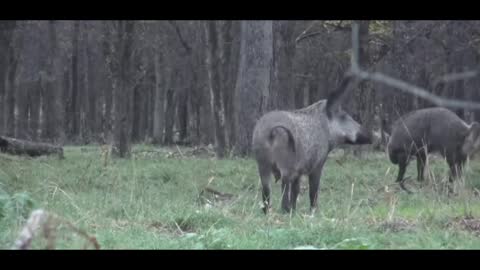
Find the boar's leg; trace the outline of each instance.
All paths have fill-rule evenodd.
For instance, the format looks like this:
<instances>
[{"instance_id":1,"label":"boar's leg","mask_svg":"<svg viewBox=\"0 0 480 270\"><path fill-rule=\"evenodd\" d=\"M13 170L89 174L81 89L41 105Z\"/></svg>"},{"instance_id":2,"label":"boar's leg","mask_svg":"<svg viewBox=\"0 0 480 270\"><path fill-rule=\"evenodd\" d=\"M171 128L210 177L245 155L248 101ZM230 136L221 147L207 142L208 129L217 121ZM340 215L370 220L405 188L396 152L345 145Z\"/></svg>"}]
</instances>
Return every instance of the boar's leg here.
<instances>
[{"instance_id":1,"label":"boar's leg","mask_svg":"<svg viewBox=\"0 0 480 270\"><path fill-rule=\"evenodd\" d=\"M310 210L312 215L313 215L315 210L317 207L318 194L321 176L324 163L323 161L322 164L315 170L311 173L309 175L309 188L310 206Z\"/></svg>"},{"instance_id":2,"label":"boar's leg","mask_svg":"<svg viewBox=\"0 0 480 270\"><path fill-rule=\"evenodd\" d=\"M295 211L296 209L296 204L299 192L300 192L300 177L297 177L293 182L290 191L291 191L290 195L291 203L292 210Z\"/></svg>"},{"instance_id":3,"label":"boar's leg","mask_svg":"<svg viewBox=\"0 0 480 270\"><path fill-rule=\"evenodd\" d=\"M417 180L421 182L424 181L424 172L426 160L426 154L424 150L423 149L419 151L416 156L417 162L417 168L418 176Z\"/></svg>"},{"instance_id":4,"label":"boar's leg","mask_svg":"<svg viewBox=\"0 0 480 270\"><path fill-rule=\"evenodd\" d=\"M263 205L264 205L262 209L265 214L267 214L270 207L270 188L271 170L270 166L266 166L263 162L258 162L258 167L261 180L262 188L262 193Z\"/></svg>"},{"instance_id":5,"label":"boar's leg","mask_svg":"<svg viewBox=\"0 0 480 270\"><path fill-rule=\"evenodd\" d=\"M405 178L404 180L404 175L406 171L406 166L407 168L408 162L406 158L404 159L400 159L398 165L399 163L399 170L396 182L398 182L401 188L407 192L408 193L410 194L413 193L404 186Z\"/></svg>"},{"instance_id":6,"label":"boar's leg","mask_svg":"<svg viewBox=\"0 0 480 270\"><path fill-rule=\"evenodd\" d=\"M279 182L277 181L280 180L281 176L280 172L277 166L274 165L272 169L273 175L274 173L275 181L275 182Z\"/></svg>"},{"instance_id":7,"label":"boar's leg","mask_svg":"<svg viewBox=\"0 0 480 270\"><path fill-rule=\"evenodd\" d=\"M448 162L447 160L450 169L449 182L451 183L456 179L460 178L462 175L462 167L463 163L460 161L453 161L449 160Z\"/></svg>"},{"instance_id":8,"label":"boar's leg","mask_svg":"<svg viewBox=\"0 0 480 270\"><path fill-rule=\"evenodd\" d=\"M288 177L282 177L282 203L281 201L282 210L288 213L289 213L291 209L290 194L291 185L290 180Z\"/></svg>"}]
</instances>

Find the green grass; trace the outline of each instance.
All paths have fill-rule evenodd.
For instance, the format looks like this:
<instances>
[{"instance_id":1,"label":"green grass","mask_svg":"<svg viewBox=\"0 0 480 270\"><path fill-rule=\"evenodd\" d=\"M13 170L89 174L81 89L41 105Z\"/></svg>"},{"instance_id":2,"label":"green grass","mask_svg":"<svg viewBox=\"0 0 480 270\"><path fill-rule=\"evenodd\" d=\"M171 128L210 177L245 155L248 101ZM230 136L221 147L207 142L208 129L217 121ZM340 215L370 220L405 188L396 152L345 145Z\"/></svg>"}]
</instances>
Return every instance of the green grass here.
<instances>
[{"instance_id":1,"label":"green grass","mask_svg":"<svg viewBox=\"0 0 480 270\"><path fill-rule=\"evenodd\" d=\"M464 185L457 188L458 195L451 197L435 187L445 182L448 171L443 159L431 158L430 170L434 176L427 186L421 187L413 179L407 183L417 192L411 195L401 192L394 183L398 168L389 162L384 153L369 154L363 161L349 155L345 160L339 152L332 153L325 167L321 181L319 208L314 217L308 216L308 188L306 179L302 179L302 187L296 214L288 215L280 213L280 183L272 183L272 212L266 217L260 209L260 186L255 162L250 159L235 159L219 160L189 156L187 148L181 148L182 154L171 155L178 152L177 148L158 148L142 145L136 147L133 159L112 159L105 167L99 147L66 147L65 152L66 159L60 160L53 156L33 159L0 154L0 248L10 248L32 209L43 208L58 215L96 237L102 249L311 249L480 249L480 240L476 231L464 228L457 220L467 216L480 217L480 205L474 191L480 187L480 161L472 160L466 169ZM84 240L64 228L57 232L56 248L83 248ZM209 186L217 190L236 195L232 200L210 203L199 199L200 191L210 182ZM413 161L408 168L407 175L416 180L416 165ZM38 237L33 244L33 248L45 248L45 241ZM386 185L394 192L391 196L383 190Z\"/></svg>"}]
</instances>

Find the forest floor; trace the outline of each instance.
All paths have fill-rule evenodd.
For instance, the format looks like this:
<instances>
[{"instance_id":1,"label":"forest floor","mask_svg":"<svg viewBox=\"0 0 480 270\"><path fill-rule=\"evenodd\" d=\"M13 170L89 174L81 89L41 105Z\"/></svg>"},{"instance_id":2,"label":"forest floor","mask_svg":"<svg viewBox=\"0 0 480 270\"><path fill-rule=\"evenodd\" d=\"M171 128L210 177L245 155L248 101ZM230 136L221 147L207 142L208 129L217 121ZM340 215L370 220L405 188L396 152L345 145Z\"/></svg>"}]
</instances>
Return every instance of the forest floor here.
<instances>
[{"instance_id":1,"label":"forest floor","mask_svg":"<svg viewBox=\"0 0 480 270\"><path fill-rule=\"evenodd\" d=\"M215 160L208 152L190 148L155 148L151 146L136 145L131 159L110 159L99 146L65 147L65 160L59 160L56 156L35 158L20 157L0 154L0 248L7 249L11 247L32 210L42 208L63 218L96 238L101 249L480 249L480 160L471 160L466 168L465 179L456 184L456 195L450 197L443 191L449 173L443 159L431 157L429 174L425 185L421 185L415 180L408 180L407 184L415 193L410 195L400 189L394 182L398 170L382 152L369 154L360 160L351 155L344 156L340 150L331 154L321 179L319 207L315 216L309 216L308 181L303 179L296 213L291 215L280 213L280 183L272 183L272 211L266 217L261 210L260 184L255 162L251 159L235 159ZM60 225L55 233L48 236L49 242L40 234L34 239L31 248L45 248L47 244L58 249L83 249L87 240ZM416 164L414 160L408 168L406 175L416 180ZM207 187L233 196L216 196L204 189Z\"/></svg>"}]
</instances>

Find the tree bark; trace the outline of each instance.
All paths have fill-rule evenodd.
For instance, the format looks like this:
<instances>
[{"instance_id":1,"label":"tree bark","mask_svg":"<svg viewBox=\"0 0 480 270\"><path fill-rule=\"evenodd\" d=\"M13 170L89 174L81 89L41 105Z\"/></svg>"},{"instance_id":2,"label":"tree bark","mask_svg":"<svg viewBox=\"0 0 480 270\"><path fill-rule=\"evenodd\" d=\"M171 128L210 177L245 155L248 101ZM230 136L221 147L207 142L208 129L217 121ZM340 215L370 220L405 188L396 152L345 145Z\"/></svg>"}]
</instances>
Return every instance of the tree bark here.
<instances>
[{"instance_id":1,"label":"tree bark","mask_svg":"<svg viewBox=\"0 0 480 270\"><path fill-rule=\"evenodd\" d=\"M58 129L61 128L59 121L60 119L58 115L59 113L57 105L57 99L59 99L59 91L57 81L58 74L57 69L58 64L55 64L58 60L57 36L54 21L49 21L48 24L49 48L48 52L49 56L47 64L47 71L41 79L42 88L45 94L43 101L45 105L43 112L44 114L43 139L48 140L55 140L58 135Z\"/></svg>"},{"instance_id":2,"label":"tree bark","mask_svg":"<svg viewBox=\"0 0 480 270\"><path fill-rule=\"evenodd\" d=\"M223 81L222 75L220 69L222 59L222 55L219 55L219 45L222 41L219 41L221 34L218 33L218 29L217 22L213 21L205 21L205 30L207 43L207 57L206 59L209 82L210 94L211 101L210 103L214 121L215 133L215 150L217 158L223 158L225 154L225 115L222 92L222 86L221 82Z\"/></svg>"},{"instance_id":3,"label":"tree bark","mask_svg":"<svg viewBox=\"0 0 480 270\"><path fill-rule=\"evenodd\" d=\"M28 91L30 82L24 82L18 85L21 87L15 87L15 93L14 91L15 99L15 103L17 111L17 114L15 118L15 137L21 139L27 139L28 135ZM13 80L12 85L16 84Z\"/></svg>"},{"instance_id":4,"label":"tree bark","mask_svg":"<svg viewBox=\"0 0 480 270\"><path fill-rule=\"evenodd\" d=\"M272 59L273 63L271 73L271 81L269 93L269 110L279 109L280 110L287 110L295 108L295 97L293 79L293 64L295 53L295 39L293 35L294 33L295 23L291 21L273 21L273 55Z\"/></svg>"},{"instance_id":5,"label":"tree bark","mask_svg":"<svg viewBox=\"0 0 480 270\"><path fill-rule=\"evenodd\" d=\"M270 74L272 66L273 50L273 44L272 21L242 21L241 26L241 39L239 71L236 88L236 96L235 101L237 102L236 111L237 126L235 152L241 156L245 156L249 154L251 150L251 139L254 126L256 122L266 111L268 99L268 93L271 81Z\"/></svg>"},{"instance_id":6,"label":"tree bark","mask_svg":"<svg viewBox=\"0 0 480 270\"><path fill-rule=\"evenodd\" d=\"M100 119L98 111L99 111L101 98L101 93L104 89L98 89L101 88L97 86L98 79L95 71L99 69L99 67L95 65L94 54L93 50L88 45L86 48L86 72L87 78L86 86L88 90L88 97L89 109L87 112L87 119L88 127L90 135L90 140L94 140L97 138L100 127L99 126L100 122L97 120Z\"/></svg>"},{"instance_id":7,"label":"tree bark","mask_svg":"<svg viewBox=\"0 0 480 270\"><path fill-rule=\"evenodd\" d=\"M163 80L162 78L162 74L160 66L161 66L161 56L157 49L155 51L154 65L155 73L155 83L154 104L153 127L153 143L158 144L162 143L163 141L164 115L164 103L165 99L164 94L164 89L168 85L164 84L165 76L167 76L166 72L163 72Z\"/></svg>"},{"instance_id":8,"label":"tree bark","mask_svg":"<svg viewBox=\"0 0 480 270\"><path fill-rule=\"evenodd\" d=\"M10 103L9 99L12 93L8 88L9 72L10 69L13 50L14 48L13 43L14 37L14 33L17 26L17 21L2 21L0 24L0 48L1 52L0 57L0 114L0 134L5 134L9 133L7 128L7 124L9 121L7 112L9 108L14 103ZM10 121L13 119L12 117Z\"/></svg>"},{"instance_id":9,"label":"tree bark","mask_svg":"<svg viewBox=\"0 0 480 270\"><path fill-rule=\"evenodd\" d=\"M41 121L40 120L40 108L43 103L41 99L41 94L42 90L41 89L40 80L30 83L28 89L28 107L29 115L28 124L29 136L32 140L36 140L38 137L38 133L40 126Z\"/></svg>"},{"instance_id":10,"label":"tree bark","mask_svg":"<svg viewBox=\"0 0 480 270\"><path fill-rule=\"evenodd\" d=\"M236 83L238 72L239 48L238 43L239 22L233 21L226 21L221 24L220 40L219 49L220 53L221 67L220 71L223 72L223 81L222 83L224 115L225 122L226 144L226 149L231 150L235 145L235 105L234 100Z\"/></svg>"},{"instance_id":11,"label":"tree bark","mask_svg":"<svg viewBox=\"0 0 480 270\"><path fill-rule=\"evenodd\" d=\"M360 83L357 92L356 90L357 113L360 119L358 119L367 130L372 130L373 124L375 104L375 94L369 83L365 81ZM368 68L370 62L369 47L369 27L370 21L366 20L367 21L359 21L359 48L360 50L358 59L360 67L365 69ZM362 157L365 151L368 146L354 146L354 155L358 157Z\"/></svg>"},{"instance_id":12,"label":"tree bark","mask_svg":"<svg viewBox=\"0 0 480 270\"><path fill-rule=\"evenodd\" d=\"M15 133L15 113L14 115L16 100L15 96L15 92L16 87L15 80L18 62L18 60L15 54L15 50L12 46L9 50L9 64L7 68L7 77L5 83L6 83L5 92L5 101L4 113L5 117L4 128L4 133L8 136L13 136Z\"/></svg>"},{"instance_id":13,"label":"tree bark","mask_svg":"<svg viewBox=\"0 0 480 270\"><path fill-rule=\"evenodd\" d=\"M71 62L72 66L71 73L71 94L69 99L67 103L67 123L69 123L69 127L68 134L69 139L73 139L79 135L79 131L80 129L79 125L80 115L80 109L78 105L79 93L78 75L79 71L78 69L79 41L79 21L74 21L73 37L72 46L72 58Z\"/></svg>"},{"instance_id":14,"label":"tree bark","mask_svg":"<svg viewBox=\"0 0 480 270\"><path fill-rule=\"evenodd\" d=\"M132 127L133 105L133 87L132 83L133 67L133 42L134 26L135 22L131 21L117 21L118 46L115 51L118 52L116 61L118 61L118 65L115 70L117 73L116 84L114 81L114 97L115 117L113 130L114 144L112 154L117 157L124 158L130 157L131 153L131 137Z\"/></svg>"},{"instance_id":15,"label":"tree bark","mask_svg":"<svg viewBox=\"0 0 480 270\"><path fill-rule=\"evenodd\" d=\"M173 130L175 115L175 109L177 100L176 99L175 90L170 87L166 89L166 109L164 117L165 121L165 125L164 144L169 145L173 144Z\"/></svg>"}]
</instances>

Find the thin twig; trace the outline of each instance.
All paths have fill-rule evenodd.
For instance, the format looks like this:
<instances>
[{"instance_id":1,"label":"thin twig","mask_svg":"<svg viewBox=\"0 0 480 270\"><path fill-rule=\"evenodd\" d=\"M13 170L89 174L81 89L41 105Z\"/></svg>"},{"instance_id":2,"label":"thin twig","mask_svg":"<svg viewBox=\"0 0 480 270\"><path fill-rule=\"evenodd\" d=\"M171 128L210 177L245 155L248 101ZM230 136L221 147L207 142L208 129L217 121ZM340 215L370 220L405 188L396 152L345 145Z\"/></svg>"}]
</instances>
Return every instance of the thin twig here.
<instances>
[{"instance_id":1,"label":"thin twig","mask_svg":"<svg viewBox=\"0 0 480 270\"><path fill-rule=\"evenodd\" d=\"M313 21L300 35L296 38L295 42L298 43L301 39L305 38L303 37L316 23L317 25L318 21Z\"/></svg>"},{"instance_id":2,"label":"thin twig","mask_svg":"<svg viewBox=\"0 0 480 270\"><path fill-rule=\"evenodd\" d=\"M307 38L310 37L324 33L324 31L319 31L315 32L312 32L307 34L303 34L302 36L297 37L296 42L297 43L298 43L302 40Z\"/></svg>"},{"instance_id":3,"label":"thin twig","mask_svg":"<svg viewBox=\"0 0 480 270\"><path fill-rule=\"evenodd\" d=\"M175 144L176 147L178 152L179 152L182 158L184 158L184 156L182 152L178 146L179 145Z\"/></svg>"}]
</instances>

